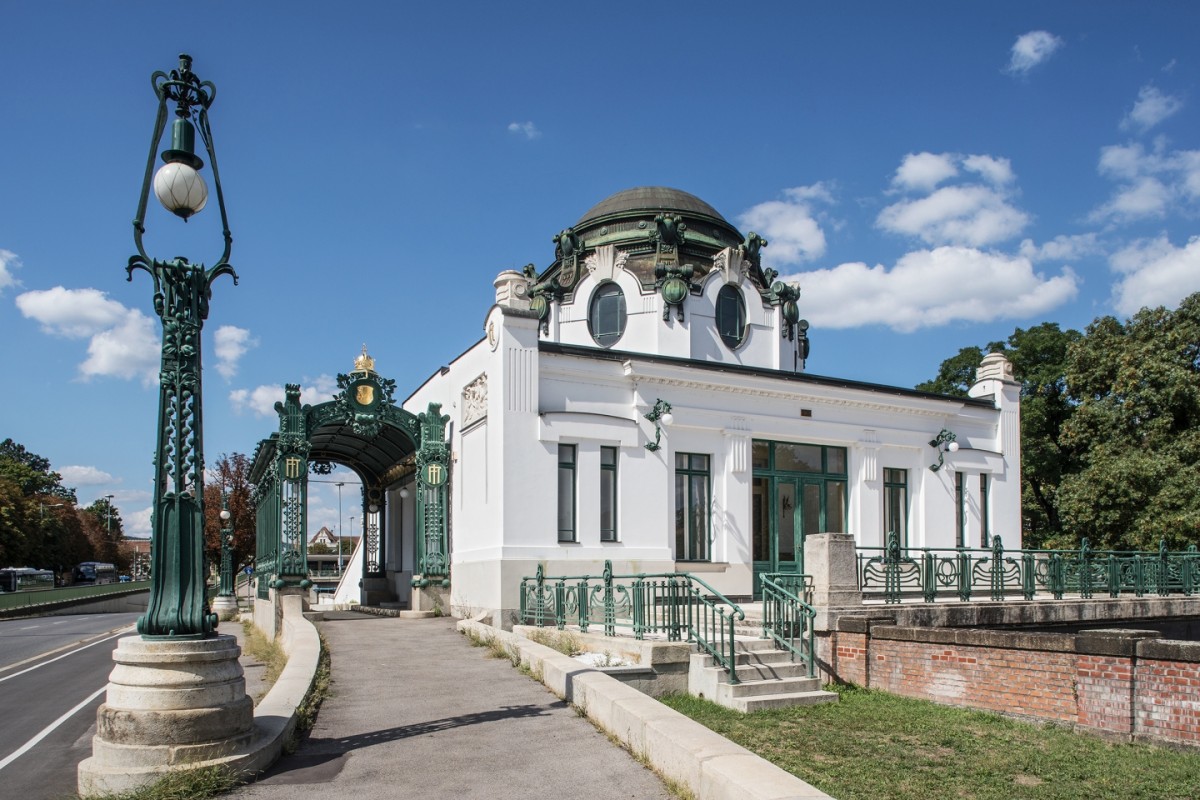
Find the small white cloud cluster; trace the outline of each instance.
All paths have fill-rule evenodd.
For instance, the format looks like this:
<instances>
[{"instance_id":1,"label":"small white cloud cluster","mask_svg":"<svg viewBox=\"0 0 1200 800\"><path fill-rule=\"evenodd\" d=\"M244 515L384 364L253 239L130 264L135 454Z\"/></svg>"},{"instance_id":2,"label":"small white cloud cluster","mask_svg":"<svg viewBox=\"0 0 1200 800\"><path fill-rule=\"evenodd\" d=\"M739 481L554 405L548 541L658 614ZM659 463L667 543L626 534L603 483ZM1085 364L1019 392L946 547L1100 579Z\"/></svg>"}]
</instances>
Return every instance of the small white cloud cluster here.
<instances>
[{"instance_id":1,"label":"small white cloud cluster","mask_svg":"<svg viewBox=\"0 0 1200 800\"><path fill-rule=\"evenodd\" d=\"M1026 33L1018 37L1011 49L1011 57L1006 71L1011 74L1021 76L1026 75L1035 67L1046 61L1065 44L1062 39L1044 30L1038 30Z\"/></svg>"},{"instance_id":2,"label":"small white cloud cluster","mask_svg":"<svg viewBox=\"0 0 1200 800\"><path fill-rule=\"evenodd\" d=\"M1183 297L1200 289L1200 236L1192 236L1184 247L1174 247L1165 234L1155 238L1138 240L1109 257L1111 268L1121 277L1113 288L1113 306L1120 314L1131 315L1144 307L1175 307Z\"/></svg>"},{"instance_id":3,"label":"small white cloud cluster","mask_svg":"<svg viewBox=\"0 0 1200 800\"><path fill-rule=\"evenodd\" d=\"M17 284L16 278L13 274L13 270L20 265L20 260L14 252L0 248L0 291Z\"/></svg>"},{"instance_id":4,"label":"small white cloud cluster","mask_svg":"<svg viewBox=\"0 0 1200 800\"><path fill-rule=\"evenodd\" d=\"M224 325L216 329L214 336L214 348L217 359L217 371L227 380L231 380L236 373L239 362L249 349L258 345L258 340L252 337L249 330L231 325Z\"/></svg>"},{"instance_id":5,"label":"small white cloud cluster","mask_svg":"<svg viewBox=\"0 0 1200 800\"><path fill-rule=\"evenodd\" d=\"M59 286L50 289L26 292L16 297L16 304L24 316L39 322L46 333L72 339L89 339L87 359L79 366L82 377L109 376L127 379L138 378L148 385L156 380L159 363L160 347L154 322L139 310L127 308L97 289L69 289Z\"/></svg>"},{"instance_id":6,"label":"small white cloud cluster","mask_svg":"<svg viewBox=\"0 0 1200 800\"><path fill-rule=\"evenodd\" d=\"M924 193L924 196L906 198L884 208L877 217L877 226L889 232L916 237L928 244L949 244L979 247L1005 240L1019 233L1030 221L1029 216L1008 202L1015 177L1008 159L982 155L935 154L925 152L906 156L893 177L895 191L910 193ZM960 176L965 171L972 180L954 185L942 186L944 182Z\"/></svg>"},{"instance_id":7,"label":"small white cloud cluster","mask_svg":"<svg viewBox=\"0 0 1200 800\"><path fill-rule=\"evenodd\" d=\"M753 206L739 217L740 225L761 235L768 240L771 259L777 263L796 264L822 257L826 250L826 239L818 219L817 205L834 203L831 186L819 182L810 186L795 187L783 190L784 200L767 201Z\"/></svg>"},{"instance_id":8,"label":"small white cloud cluster","mask_svg":"<svg viewBox=\"0 0 1200 800\"><path fill-rule=\"evenodd\" d=\"M1128 129L1135 128L1140 131L1144 132L1177 113L1183 106L1182 101L1177 97L1165 94L1152 85L1142 87L1132 109L1121 122L1121 129Z\"/></svg>"},{"instance_id":9,"label":"small white cloud cluster","mask_svg":"<svg viewBox=\"0 0 1200 800\"><path fill-rule=\"evenodd\" d=\"M258 417L270 418L276 416L275 403L285 401L285 388L281 385L261 385L252 389L236 389L230 392L229 399L234 412L240 414L249 412ZM336 378L324 374L317 377L310 386L301 385L301 402L312 404L324 402L332 398L338 392Z\"/></svg>"},{"instance_id":10,"label":"small white cloud cluster","mask_svg":"<svg viewBox=\"0 0 1200 800\"><path fill-rule=\"evenodd\" d=\"M1169 150L1161 139L1149 153L1140 143L1102 147L1098 168L1100 174L1117 182L1118 186L1109 200L1091 213L1091 219L1096 222L1127 222L1148 218L1162 218L1178 204L1193 204L1200 200L1200 150Z\"/></svg>"},{"instance_id":11,"label":"small white cloud cluster","mask_svg":"<svg viewBox=\"0 0 1200 800\"><path fill-rule=\"evenodd\" d=\"M522 136L527 140L533 140L539 138L542 134L533 121L527 121L522 123L514 121L508 125L507 130L511 133Z\"/></svg>"},{"instance_id":12,"label":"small white cloud cluster","mask_svg":"<svg viewBox=\"0 0 1200 800\"><path fill-rule=\"evenodd\" d=\"M58 469L64 485L73 487L111 484L117 480L109 473L92 466L68 465Z\"/></svg>"}]
</instances>

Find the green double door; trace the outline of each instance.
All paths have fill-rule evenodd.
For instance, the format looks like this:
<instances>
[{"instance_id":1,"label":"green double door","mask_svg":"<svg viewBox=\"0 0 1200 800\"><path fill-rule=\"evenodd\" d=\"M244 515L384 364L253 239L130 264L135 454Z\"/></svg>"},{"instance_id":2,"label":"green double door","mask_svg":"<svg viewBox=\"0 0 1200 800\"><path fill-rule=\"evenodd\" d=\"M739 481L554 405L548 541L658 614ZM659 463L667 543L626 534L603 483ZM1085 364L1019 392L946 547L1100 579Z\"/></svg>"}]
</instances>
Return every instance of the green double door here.
<instances>
[{"instance_id":1,"label":"green double door","mask_svg":"<svg viewBox=\"0 0 1200 800\"><path fill-rule=\"evenodd\" d=\"M760 576L766 572L803 573L803 547L805 535L821 531L823 482L819 479L767 476L758 476L753 479L753 558L754 596L757 600L761 595Z\"/></svg>"}]
</instances>

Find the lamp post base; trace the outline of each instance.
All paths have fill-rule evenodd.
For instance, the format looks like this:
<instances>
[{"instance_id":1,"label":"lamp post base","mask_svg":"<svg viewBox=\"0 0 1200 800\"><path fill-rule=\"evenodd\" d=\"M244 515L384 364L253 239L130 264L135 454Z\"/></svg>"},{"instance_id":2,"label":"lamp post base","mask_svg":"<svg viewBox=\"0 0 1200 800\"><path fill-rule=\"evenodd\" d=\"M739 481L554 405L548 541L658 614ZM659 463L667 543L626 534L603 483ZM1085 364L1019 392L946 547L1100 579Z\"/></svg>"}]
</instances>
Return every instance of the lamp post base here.
<instances>
[{"instance_id":1,"label":"lamp post base","mask_svg":"<svg viewBox=\"0 0 1200 800\"><path fill-rule=\"evenodd\" d=\"M132 636L121 639L114 655L116 666L110 676L105 703L98 710L92 757L81 762L78 769L78 790L83 797L124 792L154 783L169 771L219 765L245 751L254 734L253 703L246 693L244 674L238 659L241 651L232 635L223 635L201 640L155 640Z\"/></svg>"},{"instance_id":2,"label":"lamp post base","mask_svg":"<svg viewBox=\"0 0 1200 800\"><path fill-rule=\"evenodd\" d=\"M219 595L212 600L211 609L213 613L217 614L219 619L223 621L233 620L238 616L239 608L236 596L232 595L222 596Z\"/></svg>"}]
</instances>

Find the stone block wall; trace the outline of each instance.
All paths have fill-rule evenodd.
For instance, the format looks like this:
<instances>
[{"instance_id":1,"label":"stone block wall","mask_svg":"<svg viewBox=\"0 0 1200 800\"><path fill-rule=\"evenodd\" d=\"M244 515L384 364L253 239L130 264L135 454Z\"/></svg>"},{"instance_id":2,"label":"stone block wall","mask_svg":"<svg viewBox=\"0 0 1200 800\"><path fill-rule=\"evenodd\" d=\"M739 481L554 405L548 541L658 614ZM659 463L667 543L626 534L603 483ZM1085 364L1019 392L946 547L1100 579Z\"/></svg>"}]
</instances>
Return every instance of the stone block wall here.
<instances>
[{"instance_id":1,"label":"stone block wall","mask_svg":"<svg viewBox=\"0 0 1200 800\"><path fill-rule=\"evenodd\" d=\"M1155 632L1121 629L1089 631L1077 634L1037 633L1003 630L904 627L877 620L844 616L820 640L817 654L826 678L866 686L913 698L1070 725L1116 739L1142 739L1200 748L1200 643L1155 639Z\"/></svg>"}]
</instances>

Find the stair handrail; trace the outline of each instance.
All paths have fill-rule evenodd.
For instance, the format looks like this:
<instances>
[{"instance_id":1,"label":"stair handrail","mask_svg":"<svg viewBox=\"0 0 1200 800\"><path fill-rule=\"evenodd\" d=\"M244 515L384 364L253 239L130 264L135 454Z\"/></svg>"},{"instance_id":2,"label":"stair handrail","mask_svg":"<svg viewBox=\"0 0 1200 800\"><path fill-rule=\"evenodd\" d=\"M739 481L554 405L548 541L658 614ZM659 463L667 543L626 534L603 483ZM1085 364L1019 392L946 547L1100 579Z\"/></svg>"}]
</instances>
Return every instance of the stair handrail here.
<instances>
[{"instance_id":1,"label":"stair handrail","mask_svg":"<svg viewBox=\"0 0 1200 800\"><path fill-rule=\"evenodd\" d=\"M690 573L639 573L624 575L613 574L610 560L606 561L602 575L547 576L540 564L534 576L521 578L518 615L523 623L539 626L551 624L561 630L570 622L586 633L593 622L591 610L595 605L602 609L603 634L614 637L618 623L617 608L627 611L634 638L642 639L646 633L665 633L671 642L685 638L709 656L730 675L730 683L737 683L735 651L735 631L737 622L745 620L745 612L741 607L702 579ZM617 581L629 581L631 585L621 585Z\"/></svg>"},{"instance_id":2,"label":"stair handrail","mask_svg":"<svg viewBox=\"0 0 1200 800\"><path fill-rule=\"evenodd\" d=\"M809 577L792 573L765 573L760 576L762 591L763 615L762 629L764 638L769 639L792 655L793 662L798 657L805 666L809 678L815 677L815 642L814 625L816 612L812 605L786 588L780 579L797 578L803 581ZM798 639L801 646L795 645Z\"/></svg>"}]
</instances>

